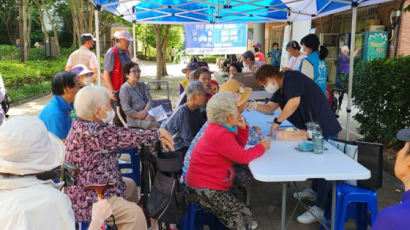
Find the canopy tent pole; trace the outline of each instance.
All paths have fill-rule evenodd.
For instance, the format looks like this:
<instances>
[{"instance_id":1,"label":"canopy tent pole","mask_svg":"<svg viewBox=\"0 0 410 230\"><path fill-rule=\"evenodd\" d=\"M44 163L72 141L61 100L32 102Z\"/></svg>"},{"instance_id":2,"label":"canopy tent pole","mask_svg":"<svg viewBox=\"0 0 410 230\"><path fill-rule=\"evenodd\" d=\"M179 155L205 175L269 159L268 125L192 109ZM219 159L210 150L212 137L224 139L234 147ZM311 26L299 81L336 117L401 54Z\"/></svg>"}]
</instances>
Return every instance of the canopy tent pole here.
<instances>
[{"instance_id":1,"label":"canopy tent pole","mask_svg":"<svg viewBox=\"0 0 410 230\"><path fill-rule=\"evenodd\" d=\"M98 4L95 8L95 24L96 42L96 47L97 65L97 82L98 86L101 86L101 75L100 58L100 45L99 28L99 11L101 8Z\"/></svg>"},{"instance_id":2,"label":"canopy tent pole","mask_svg":"<svg viewBox=\"0 0 410 230\"><path fill-rule=\"evenodd\" d=\"M353 52L355 49L355 36L356 30L357 10L358 4L357 0L356 0L352 2L352 22L351 31L350 52L350 57L349 70L348 91L347 109L346 110L347 114L346 123L346 140L349 140L349 128L351 115L352 97L352 85L354 70L354 56Z\"/></svg>"},{"instance_id":3,"label":"canopy tent pole","mask_svg":"<svg viewBox=\"0 0 410 230\"><path fill-rule=\"evenodd\" d=\"M134 20L132 24L133 26L133 40L134 38L133 45L133 61L135 62L137 61L136 50L136 46L137 48L136 43L137 43L136 38L136 34L135 36L136 30L135 32L136 28L135 29L136 25L135 22Z\"/></svg>"}]
</instances>

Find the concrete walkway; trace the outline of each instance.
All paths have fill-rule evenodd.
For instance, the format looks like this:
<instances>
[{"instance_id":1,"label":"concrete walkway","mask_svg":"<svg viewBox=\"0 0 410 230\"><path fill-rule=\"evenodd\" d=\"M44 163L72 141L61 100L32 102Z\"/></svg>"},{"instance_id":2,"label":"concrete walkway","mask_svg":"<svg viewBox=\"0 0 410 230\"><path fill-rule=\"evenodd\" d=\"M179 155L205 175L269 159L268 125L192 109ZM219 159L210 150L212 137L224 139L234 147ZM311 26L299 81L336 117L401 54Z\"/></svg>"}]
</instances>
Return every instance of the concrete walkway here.
<instances>
[{"instance_id":1,"label":"concrete walkway","mask_svg":"<svg viewBox=\"0 0 410 230\"><path fill-rule=\"evenodd\" d=\"M281 193L281 183L265 183L254 181L251 193L251 207L253 211L254 217L259 223L259 229L264 230L273 230L280 229ZM294 183L291 183L287 195L287 221L289 222L288 229L297 230L319 229L319 224L303 225L296 222L296 217L305 211L305 208L292 197L292 193L298 189L302 189L310 185L308 181L301 183L297 183L297 189ZM379 209L398 203L404 188L402 184L394 177L384 172L383 186L378 192ZM51 95L49 95L11 108L9 112L11 117L15 116L26 115L37 116L41 110L51 99ZM184 79L184 75L180 72L184 65L176 64L168 64L167 68L169 75L165 79L169 81L171 85L173 94L178 91L177 84L178 81ZM146 80L155 79L156 65L154 62L139 61L142 72L142 80ZM340 113L339 121L344 129L345 128L346 118L346 105L347 97L345 96ZM353 138L358 138L362 137L357 133L358 122L352 119L350 126L350 132ZM218 71L216 65L211 65L211 71ZM352 116L359 111L355 108L353 108ZM344 138L344 132L339 136ZM307 205L312 205L312 203L307 203ZM347 226L355 226L351 224Z\"/></svg>"}]
</instances>

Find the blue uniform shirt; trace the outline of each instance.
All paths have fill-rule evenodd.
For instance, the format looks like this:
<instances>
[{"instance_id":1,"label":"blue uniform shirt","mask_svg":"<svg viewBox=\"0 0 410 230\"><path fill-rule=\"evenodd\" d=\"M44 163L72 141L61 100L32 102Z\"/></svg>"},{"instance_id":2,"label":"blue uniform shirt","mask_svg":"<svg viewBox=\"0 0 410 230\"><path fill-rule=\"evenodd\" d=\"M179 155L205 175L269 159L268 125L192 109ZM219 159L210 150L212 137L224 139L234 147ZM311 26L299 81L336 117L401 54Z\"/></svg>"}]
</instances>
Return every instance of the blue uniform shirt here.
<instances>
[{"instance_id":1,"label":"blue uniform shirt","mask_svg":"<svg viewBox=\"0 0 410 230\"><path fill-rule=\"evenodd\" d=\"M54 95L50 102L45 106L39 115L39 119L43 121L49 131L61 139L65 139L66 138L71 127L72 120L70 114L73 109L73 105L67 104L65 100L60 96Z\"/></svg>"},{"instance_id":2,"label":"blue uniform shirt","mask_svg":"<svg viewBox=\"0 0 410 230\"><path fill-rule=\"evenodd\" d=\"M306 123L311 121L311 116L314 121L318 122L323 132L324 137L327 138L331 136L336 136L342 129L325 96L317 84L305 75L297 71L286 71L284 77L282 90L278 90L269 100L279 104L280 108L283 110L286 104L291 98L300 97L300 104L296 110L287 120L299 129L306 129Z\"/></svg>"},{"instance_id":3,"label":"blue uniform shirt","mask_svg":"<svg viewBox=\"0 0 410 230\"><path fill-rule=\"evenodd\" d=\"M373 225L372 230L401 230L410 229L410 189L402 195L402 199L401 203L382 209L378 214L376 219Z\"/></svg>"}]
</instances>

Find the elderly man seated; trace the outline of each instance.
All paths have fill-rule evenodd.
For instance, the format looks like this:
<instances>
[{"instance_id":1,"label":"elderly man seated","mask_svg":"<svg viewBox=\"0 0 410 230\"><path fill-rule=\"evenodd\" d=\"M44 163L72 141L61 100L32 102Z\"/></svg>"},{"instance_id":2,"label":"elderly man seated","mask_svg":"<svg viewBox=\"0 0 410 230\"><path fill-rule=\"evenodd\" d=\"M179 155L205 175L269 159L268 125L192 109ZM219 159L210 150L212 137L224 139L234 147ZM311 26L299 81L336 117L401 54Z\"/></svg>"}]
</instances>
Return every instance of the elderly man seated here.
<instances>
[{"instance_id":1,"label":"elderly man seated","mask_svg":"<svg viewBox=\"0 0 410 230\"><path fill-rule=\"evenodd\" d=\"M51 84L53 97L49 103L43 109L40 113L39 117L44 123L49 131L64 141L71 127L72 120L71 117L71 112L73 109L73 104L75 96L79 89L79 83L76 77L75 73L62 71L54 75Z\"/></svg>"},{"instance_id":2,"label":"elderly man seated","mask_svg":"<svg viewBox=\"0 0 410 230\"><path fill-rule=\"evenodd\" d=\"M104 197L111 205L114 217L119 230L136 230L147 229L147 226L144 214L141 209L136 203L138 200L138 196L135 183L130 178L122 178L121 173L118 166L116 150L120 149L135 148L140 148L142 144L148 147L153 151L158 142L160 141L164 148L174 150L172 137L165 129L151 129L147 130L139 129L130 129L116 126L109 124L114 118L114 112L111 107L110 102L110 93L106 88L94 86L86 86L79 91L75 99L74 105L78 118L74 120L70 131L66 140L66 154L65 158L67 162L72 164L78 168L79 172L75 177L77 184L72 186L68 186L65 191L71 200L76 220L81 222L90 220L91 204L97 200L97 196L94 191L85 191L85 186L92 184L110 184L114 186L104 191Z\"/></svg>"},{"instance_id":3,"label":"elderly man seated","mask_svg":"<svg viewBox=\"0 0 410 230\"><path fill-rule=\"evenodd\" d=\"M64 156L64 146L58 138L48 131L42 121L34 117L23 116L13 118L4 123L0 128L0 217L1 229L6 230L29 230L33 229L50 230L74 230L75 226L74 215L70 201L64 193L60 192L59 187L50 180L46 181L37 179L36 174L42 173L62 165ZM106 218L110 216L112 212L110 206L105 199L94 204L92 210L92 220L90 224L89 230L96 230L100 228Z\"/></svg>"},{"instance_id":4,"label":"elderly man seated","mask_svg":"<svg viewBox=\"0 0 410 230\"><path fill-rule=\"evenodd\" d=\"M208 124L202 136L198 141L192 153L190 164L186 176L186 181L192 202L215 215L228 229L237 230L247 230L251 229L252 221L252 214L249 208L229 191L235 177L235 170L232 163L247 164L252 160L262 155L266 150L270 148L270 140L264 139L256 145L246 150L244 148L247 142L249 131L249 127L245 122L237 106L237 98L233 93L227 92L223 92L214 95L209 101L206 108L207 110Z\"/></svg>"},{"instance_id":5,"label":"elderly man seated","mask_svg":"<svg viewBox=\"0 0 410 230\"><path fill-rule=\"evenodd\" d=\"M175 148L178 151L185 153L192 141L195 136L205 122L205 118L199 109L204 106L206 101L205 89L202 83L198 81L191 81L187 86L185 90L187 97L187 102L179 107L174 113L162 126L167 130L174 136Z\"/></svg>"}]
</instances>

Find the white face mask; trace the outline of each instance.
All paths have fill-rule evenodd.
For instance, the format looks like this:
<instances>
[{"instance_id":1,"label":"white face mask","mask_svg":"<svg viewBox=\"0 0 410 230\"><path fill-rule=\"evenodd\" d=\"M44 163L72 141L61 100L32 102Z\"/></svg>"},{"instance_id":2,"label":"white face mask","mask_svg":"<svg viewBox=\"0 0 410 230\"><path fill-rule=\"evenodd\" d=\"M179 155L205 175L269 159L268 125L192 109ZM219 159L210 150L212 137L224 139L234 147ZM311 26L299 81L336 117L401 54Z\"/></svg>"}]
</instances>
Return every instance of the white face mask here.
<instances>
[{"instance_id":1,"label":"white face mask","mask_svg":"<svg viewBox=\"0 0 410 230\"><path fill-rule=\"evenodd\" d=\"M279 87L277 83L273 84L272 84L270 81L266 87L265 86L265 91L269 93L270 94L274 94L279 88Z\"/></svg>"},{"instance_id":2,"label":"white face mask","mask_svg":"<svg viewBox=\"0 0 410 230\"><path fill-rule=\"evenodd\" d=\"M86 86L87 86L91 84L91 77L86 77L82 80L83 82Z\"/></svg>"},{"instance_id":3,"label":"white face mask","mask_svg":"<svg viewBox=\"0 0 410 230\"><path fill-rule=\"evenodd\" d=\"M104 123L108 123L112 122L115 116L115 114L114 110L111 109L111 110L107 112L107 117L102 119L101 119Z\"/></svg>"}]
</instances>

